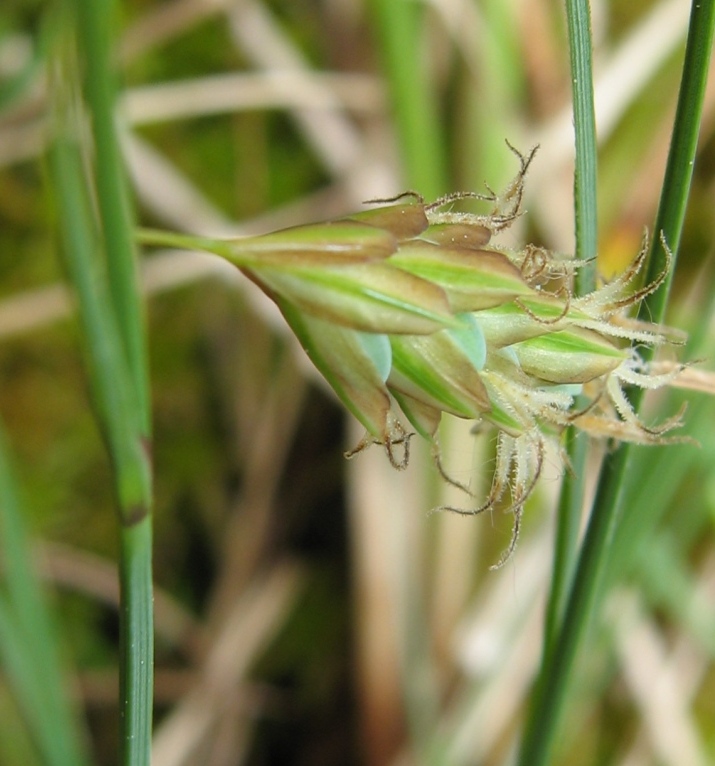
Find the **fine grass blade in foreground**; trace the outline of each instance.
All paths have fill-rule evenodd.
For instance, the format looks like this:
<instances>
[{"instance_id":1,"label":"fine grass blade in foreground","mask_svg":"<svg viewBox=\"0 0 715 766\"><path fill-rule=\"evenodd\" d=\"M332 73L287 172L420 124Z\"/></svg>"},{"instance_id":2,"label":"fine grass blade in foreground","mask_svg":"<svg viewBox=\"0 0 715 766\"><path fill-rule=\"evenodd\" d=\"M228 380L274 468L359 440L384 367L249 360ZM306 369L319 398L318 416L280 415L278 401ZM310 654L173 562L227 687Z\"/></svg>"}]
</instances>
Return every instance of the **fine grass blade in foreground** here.
<instances>
[{"instance_id":1,"label":"fine grass blade in foreground","mask_svg":"<svg viewBox=\"0 0 715 766\"><path fill-rule=\"evenodd\" d=\"M88 762L82 746L78 723L65 681L55 627L38 580L32 566L33 554L23 518L24 513L14 480L4 436L0 428L0 554L3 564L3 575L0 590L0 658L8 680L26 721L32 738L46 766L80 766Z\"/></svg>"}]
</instances>

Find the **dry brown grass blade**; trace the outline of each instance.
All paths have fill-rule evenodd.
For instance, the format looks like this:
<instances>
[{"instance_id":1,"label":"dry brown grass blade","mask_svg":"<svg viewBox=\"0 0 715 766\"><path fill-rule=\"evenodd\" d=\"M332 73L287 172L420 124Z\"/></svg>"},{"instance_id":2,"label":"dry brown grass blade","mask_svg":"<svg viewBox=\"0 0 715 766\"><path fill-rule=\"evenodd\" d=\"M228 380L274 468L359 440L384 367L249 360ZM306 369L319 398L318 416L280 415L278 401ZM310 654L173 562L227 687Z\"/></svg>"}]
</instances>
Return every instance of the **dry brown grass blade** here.
<instances>
[{"instance_id":1,"label":"dry brown grass blade","mask_svg":"<svg viewBox=\"0 0 715 766\"><path fill-rule=\"evenodd\" d=\"M624 675L624 680L640 710L652 758L669 766L706 766L710 761L705 744L702 740L691 709L691 696L694 679L702 678L708 661L703 651L698 651L684 636L674 650L669 650L667 639L654 621L646 617L640 598L633 592L622 591L614 596L612 607L616 616L613 622L616 650Z\"/></svg>"},{"instance_id":2,"label":"dry brown grass blade","mask_svg":"<svg viewBox=\"0 0 715 766\"><path fill-rule=\"evenodd\" d=\"M278 561L266 572L255 580L217 628L203 664L199 682L172 711L156 729L152 751L152 766L181 766L212 731L228 702L233 699L251 666L264 650L285 619L301 589L303 578L301 569L295 562Z\"/></svg>"}]
</instances>

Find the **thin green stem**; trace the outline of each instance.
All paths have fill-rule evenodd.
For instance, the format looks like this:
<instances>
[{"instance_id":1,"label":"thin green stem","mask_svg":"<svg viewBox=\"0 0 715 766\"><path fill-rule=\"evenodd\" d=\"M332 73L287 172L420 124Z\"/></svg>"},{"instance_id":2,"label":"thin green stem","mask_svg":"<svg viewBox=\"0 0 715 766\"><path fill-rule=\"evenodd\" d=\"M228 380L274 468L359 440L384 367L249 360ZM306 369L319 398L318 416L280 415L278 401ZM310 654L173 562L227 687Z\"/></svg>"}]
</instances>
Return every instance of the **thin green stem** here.
<instances>
[{"instance_id":1,"label":"thin green stem","mask_svg":"<svg viewBox=\"0 0 715 766\"><path fill-rule=\"evenodd\" d=\"M693 0L680 89L674 125L659 206L654 227L654 234L646 278L646 282L653 281L664 270L669 268L665 283L658 291L647 297L640 307L639 318L658 323L664 319L684 222L693 171L713 43L713 29L715 25L715 0ZM671 262L663 244L663 238L672 255Z\"/></svg>"},{"instance_id":2,"label":"thin green stem","mask_svg":"<svg viewBox=\"0 0 715 766\"><path fill-rule=\"evenodd\" d=\"M77 148L68 143L56 140L50 159L60 202L59 217L63 222L64 250L70 278L75 287L88 355L90 378L101 425L112 459L120 513L121 577L121 596L120 600L122 643L120 671L123 761L126 766L149 764L151 716L153 651L151 647L153 626L151 573L151 470L149 457L120 340L92 260L95 247Z\"/></svg>"},{"instance_id":3,"label":"thin green stem","mask_svg":"<svg viewBox=\"0 0 715 766\"><path fill-rule=\"evenodd\" d=\"M586 0L566 0L572 82L575 137L574 199L576 234L576 257L586 262L577 272L577 293L582 295L595 289L595 260L597 253L597 146L592 71L592 54L589 6ZM546 662L546 656L553 648L553 641L561 621L577 558L578 534L583 501L584 479L588 444L585 438L578 438L570 428L566 446L571 469L564 478L558 511L556 539L551 587L547 603L542 665Z\"/></svg>"},{"instance_id":4,"label":"thin green stem","mask_svg":"<svg viewBox=\"0 0 715 766\"><path fill-rule=\"evenodd\" d=\"M576 233L576 256L587 262L578 270L577 277L578 294L594 291L596 284L596 272L595 259L598 251L597 178L597 146L592 67L592 51L589 4L587 0L566 0L572 82L575 140L574 198Z\"/></svg>"},{"instance_id":5,"label":"thin green stem","mask_svg":"<svg viewBox=\"0 0 715 766\"><path fill-rule=\"evenodd\" d=\"M120 714L122 718L123 741L122 762L127 766L149 763L152 721L153 659L153 608L152 585L152 516L145 516L140 522L123 529L121 534L120 577L122 597L120 606L121 612L120 628L121 632L122 671L120 675Z\"/></svg>"},{"instance_id":6,"label":"thin green stem","mask_svg":"<svg viewBox=\"0 0 715 766\"><path fill-rule=\"evenodd\" d=\"M62 224L62 234L67 271L77 295L81 321L88 353L87 359L95 403L114 466L118 500L123 516L134 518L151 493L151 473L138 411L118 332L109 308L101 271L95 259L97 240L84 181L79 148L72 140L57 138L50 153L50 165L57 189L58 217Z\"/></svg>"},{"instance_id":7,"label":"thin green stem","mask_svg":"<svg viewBox=\"0 0 715 766\"><path fill-rule=\"evenodd\" d=\"M59 44L51 75L56 135L49 154L59 225L68 275L75 291L87 355L90 382L99 421L111 458L119 511L121 652L120 667L121 762L128 766L148 766L150 759L153 685L153 619L151 563L151 523L152 489L146 361L144 351L143 326L134 269L133 232L113 119L114 97L107 63L94 60L112 54L106 22L79 0L64 0L57 30ZM89 109L95 145L88 148L82 126L85 102ZM85 157L95 158L97 182L93 187L85 172ZM81 70L88 74L84 93L78 86ZM100 213L98 221L89 199L96 199ZM100 3L104 13L112 12L107 3Z\"/></svg>"},{"instance_id":8,"label":"thin green stem","mask_svg":"<svg viewBox=\"0 0 715 766\"><path fill-rule=\"evenodd\" d=\"M564 477L559 500L552 572L546 611L542 652L542 666L546 664L548 654L552 651L561 623L576 566L581 515L584 499L585 468L588 445L587 437L572 428L568 428L566 448L571 468Z\"/></svg>"},{"instance_id":9,"label":"thin green stem","mask_svg":"<svg viewBox=\"0 0 715 766\"><path fill-rule=\"evenodd\" d=\"M242 259L240 250L238 246L231 246L226 242L202 237L155 229L139 228L136 233L137 241L144 245L150 246L174 248L186 250L197 250L211 252L226 258L240 266L249 266L255 264L255 258L248 256Z\"/></svg>"},{"instance_id":10,"label":"thin green stem","mask_svg":"<svg viewBox=\"0 0 715 766\"><path fill-rule=\"evenodd\" d=\"M115 77L111 61L112 47L112 29L117 11L115 0L79 1L75 3L84 64L85 92L91 120L96 160L94 167L101 224L101 234L107 259L109 291L134 383L145 436L150 436L149 386L142 309L137 288L137 272L133 233L134 224L115 121Z\"/></svg>"},{"instance_id":11,"label":"thin green stem","mask_svg":"<svg viewBox=\"0 0 715 766\"><path fill-rule=\"evenodd\" d=\"M565 702L577 650L581 643L589 621L594 611L596 592L605 557L604 552L608 547L614 531L613 515L610 510L620 508L623 478L627 473L629 449L620 448L610 460L603 472L612 480L601 483L579 559L576 573L559 631L554 641L554 647L547 657L534 690L519 763L523 766L541 766L548 763Z\"/></svg>"}]
</instances>

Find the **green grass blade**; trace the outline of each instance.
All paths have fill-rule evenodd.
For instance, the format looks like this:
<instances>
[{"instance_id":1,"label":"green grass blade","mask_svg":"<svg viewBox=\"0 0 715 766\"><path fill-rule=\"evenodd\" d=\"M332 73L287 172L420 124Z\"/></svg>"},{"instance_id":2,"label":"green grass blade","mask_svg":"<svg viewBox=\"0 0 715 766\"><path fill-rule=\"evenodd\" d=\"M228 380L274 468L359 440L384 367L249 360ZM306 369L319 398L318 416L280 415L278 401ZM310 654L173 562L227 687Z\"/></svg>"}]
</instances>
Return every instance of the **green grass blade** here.
<instances>
[{"instance_id":1,"label":"green grass blade","mask_svg":"<svg viewBox=\"0 0 715 766\"><path fill-rule=\"evenodd\" d=\"M120 615L121 619L120 690L121 762L129 766L142 766L150 762L153 685L153 619L151 563L151 467L147 439L148 418L145 409L145 389L137 380L146 380L146 369L137 373L135 365L145 365L145 359L131 356L129 336L141 329L137 295L119 304L109 286L118 270L110 261L133 259L130 222L123 207L124 196L105 181L101 181L90 191L83 158L89 154L79 138L83 103L77 92L78 75L77 60L88 59L87 50L82 53L88 32L79 22L77 4L68 1L63 7L58 34L61 38L53 68L54 125L56 133L49 157L66 268L76 294L86 350L90 382L100 425L112 460L120 523ZM116 226L128 227L120 236L125 245L110 244ZM95 221L89 200L92 194L97 197L101 221ZM121 291L137 290L134 279L128 278ZM125 276L132 273L133 263L117 267ZM89 98L90 112L96 106Z\"/></svg>"},{"instance_id":2,"label":"green grass blade","mask_svg":"<svg viewBox=\"0 0 715 766\"><path fill-rule=\"evenodd\" d=\"M121 596L120 608L121 612L120 629L121 650L120 701L123 740L122 761L126 766L148 766L150 761L153 703L153 644L152 537L152 517L147 515L138 523L122 528L121 535L120 570Z\"/></svg>"},{"instance_id":3,"label":"green grass blade","mask_svg":"<svg viewBox=\"0 0 715 766\"><path fill-rule=\"evenodd\" d=\"M711 0L693 0L691 16L676 114L659 206L655 224L646 282L652 281L667 267L668 259L661 240L662 235L673 256L668 277L664 285L655 293L647 297L640 307L639 318L658 323L663 321L673 275L685 216L696 153L708 74L711 60L715 22L715 3Z\"/></svg>"},{"instance_id":4,"label":"green grass blade","mask_svg":"<svg viewBox=\"0 0 715 766\"><path fill-rule=\"evenodd\" d=\"M109 290L116 318L136 391L137 406L141 414L144 433L148 436L150 430L148 369L144 336L143 317L137 286L136 257L134 243L134 224L115 121L115 100L114 73L112 67L112 31L117 13L117 3L113 0L96 0L92 2L76 0L74 4L77 16L79 49L85 77L84 88L91 118L94 149L97 158L94 169L101 223L101 234L107 259Z\"/></svg>"},{"instance_id":5,"label":"green grass blade","mask_svg":"<svg viewBox=\"0 0 715 766\"><path fill-rule=\"evenodd\" d=\"M448 191L447 185L444 137L437 118L438 113L424 60L424 19L425 9L421 3L390 0L371 0L371 5L377 35L384 63L397 131L397 140L402 152L406 184L431 200Z\"/></svg>"},{"instance_id":6,"label":"green grass blade","mask_svg":"<svg viewBox=\"0 0 715 766\"><path fill-rule=\"evenodd\" d=\"M32 552L23 519L23 511L13 477L4 435L0 429L0 551L4 565L3 587L0 591L0 656L4 668L44 763L48 766L79 766L87 762L75 715L65 683L55 630L40 584L32 568Z\"/></svg>"},{"instance_id":7,"label":"green grass blade","mask_svg":"<svg viewBox=\"0 0 715 766\"><path fill-rule=\"evenodd\" d=\"M598 251L597 178L597 162L598 158L593 87L592 52L589 3L585 0L568 0L566 4L573 89L573 100L575 139L575 164L574 193L576 236L576 256L590 263L577 270L577 293L582 294L593 291L596 286L596 269L595 260Z\"/></svg>"},{"instance_id":8,"label":"green grass blade","mask_svg":"<svg viewBox=\"0 0 715 766\"><path fill-rule=\"evenodd\" d=\"M79 148L70 141L57 138L51 150L50 163L58 204L57 216L62 226L63 249L69 277L77 294L81 322L88 353L87 357L94 398L118 479L118 496L121 507L129 513L131 508L142 506L150 486L150 473L134 397L134 390L127 370L120 339L103 288L101 271L95 260L97 241L83 179Z\"/></svg>"},{"instance_id":9,"label":"green grass blade","mask_svg":"<svg viewBox=\"0 0 715 766\"><path fill-rule=\"evenodd\" d=\"M624 444L618 451L607 459L602 474L560 633L545 665L535 692L526 728L519 762L525 766L540 766L548 762L563 708L577 653L589 623L598 607L598 600L609 551L624 505L632 464L632 448ZM657 225L675 251L682 225L702 112L702 96L707 76L713 29L714 2L701 3L696 1L692 6L690 24L681 89ZM644 309L652 321L660 321L665 308L664 298L658 298L655 302L651 300ZM653 270L656 274L663 266L666 257L655 254Z\"/></svg>"},{"instance_id":10,"label":"green grass blade","mask_svg":"<svg viewBox=\"0 0 715 766\"><path fill-rule=\"evenodd\" d=\"M93 239L77 149L59 141L54 144L50 160L60 202L59 218L63 221L64 249L70 277L77 293L81 319L88 352L88 361L93 393L113 461L121 521L121 603L122 665L120 681L124 753L123 764L149 764L152 692L152 639L151 520L150 511L151 479L149 461L138 412L133 401L134 388L125 365L122 346L98 280L92 259Z\"/></svg>"},{"instance_id":11,"label":"green grass blade","mask_svg":"<svg viewBox=\"0 0 715 766\"><path fill-rule=\"evenodd\" d=\"M577 294L581 295L596 289L595 262L598 247L597 184L597 144L593 87L591 34L589 4L583 0L569 0L566 4L572 80L575 139L575 162L574 195L576 237L576 257L589 262L578 270L576 280ZM567 438L567 451L572 469L564 477L557 518L557 526L551 587L547 603L543 663L552 646L563 613L577 557L578 534L583 499L584 479L588 443L586 439L570 433Z\"/></svg>"},{"instance_id":12,"label":"green grass blade","mask_svg":"<svg viewBox=\"0 0 715 766\"><path fill-rule=\"evenodd\" d=\"M588 448L588 438L583 434L579 434L573 427L567 430L565 447L573 470L569 470L564 477L558 504L553 564L546 610L542 654L542 667L546 662L546 657L552 650L561 622L577 561L579 534L584 493L586 459Z\"/></svg>"}]
</instances>

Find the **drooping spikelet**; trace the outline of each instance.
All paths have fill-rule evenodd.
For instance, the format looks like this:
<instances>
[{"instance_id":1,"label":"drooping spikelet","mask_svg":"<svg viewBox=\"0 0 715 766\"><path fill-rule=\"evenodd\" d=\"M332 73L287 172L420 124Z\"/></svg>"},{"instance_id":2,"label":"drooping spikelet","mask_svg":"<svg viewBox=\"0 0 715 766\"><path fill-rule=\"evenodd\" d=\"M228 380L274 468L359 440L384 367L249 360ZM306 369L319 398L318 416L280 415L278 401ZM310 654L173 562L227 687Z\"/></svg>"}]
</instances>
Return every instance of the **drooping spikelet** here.
<instances>
[{"instance_id":1,"label":"drooping spikelet","mask_svg":"<svg viewBox=\"0 0 715 766\"><path fill-rule=\"evenodd\" d=\"M232 261L276 302L306 352L349 410L364 426L367 434L348 457L375 443L382 445L395 468L407 467L411 429L432 443L435 461L444 479L469 492L442 469L436 435L442 413L492 425L498 432L495 470L486 501L470 509L450 508L458 513L477 514L495 507L508 493L514 524L511 543L496 566L501 566L513 552L519 532L523 508L540 475L547 443L555 441L570 424L594 436L653 445L669 440L665 433L681 424L679 414L657 427L646 426L635 414L623 390L624 384L654 389L671 381L678 371L653 375L632 344L655 345L674 339L674 331L627 319L625 313L660 286L668 271L640 289L633 285L646 259L647 243L623 275L585 296L573 295L571 285L579 263L534 246L512 251L494 245L491 239L519 216L525 176L535 151L525 157L513 150L521 163L518 174L502 194L454 193L429 204L413 192L371 203L377 206L334 222L297 227L263 236L228 242L202 241L201 246ZM487 216L453 210L455 202L474 198L491 203L492 211Z\"/></svg>"}]
</instances>

